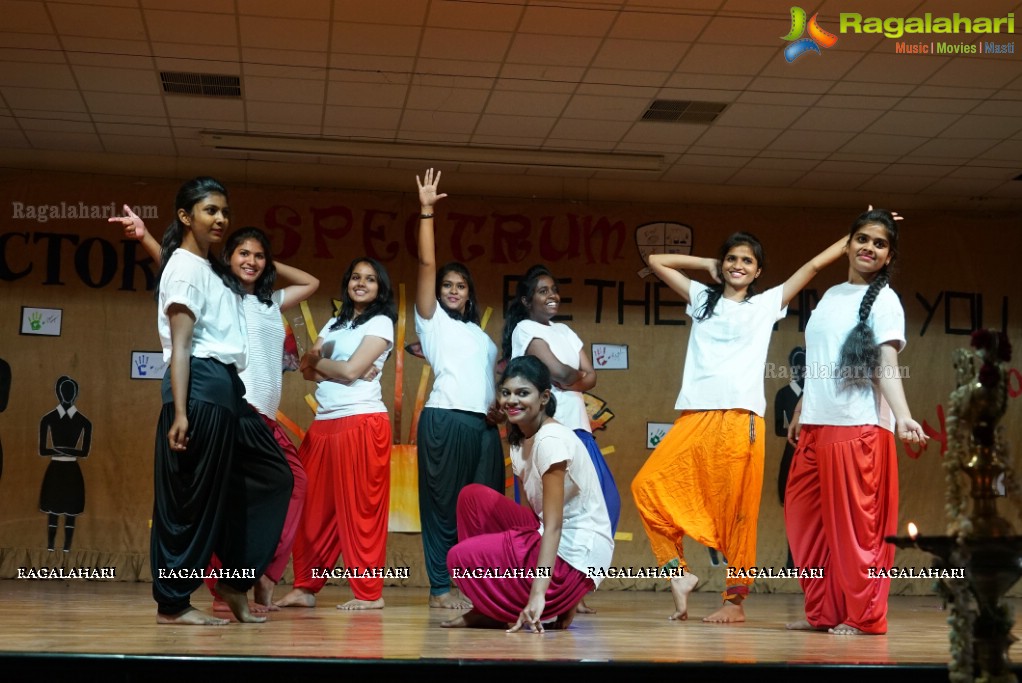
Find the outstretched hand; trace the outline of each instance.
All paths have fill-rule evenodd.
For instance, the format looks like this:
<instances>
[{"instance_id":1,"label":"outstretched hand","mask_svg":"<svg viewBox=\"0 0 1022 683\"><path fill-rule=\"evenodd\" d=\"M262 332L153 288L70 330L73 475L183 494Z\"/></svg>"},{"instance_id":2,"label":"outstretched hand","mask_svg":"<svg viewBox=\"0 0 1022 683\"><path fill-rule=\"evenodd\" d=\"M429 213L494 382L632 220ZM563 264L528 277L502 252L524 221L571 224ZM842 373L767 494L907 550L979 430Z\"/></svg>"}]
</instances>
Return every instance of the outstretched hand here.
<instances>
[{"instance_id":1,"label":"outstretched hand","mask_svg":"<svg viewBox=\"0 0 1022 683\"><path fill-rule=\"evenodd\" d=\"M142 240L146 233L146 226L140 217L132 211L126 203L123 207L126 216L110 217L107 222L116 223L120 223L124 228L124 237L138 240Z\"/></svg>"},{"instance_id":2,"label":"outstretched hand","mask_svg":"<svg viewBox=\"0 0 1022 683\"><path fill-rule=\"evenodd\" d=\"M903 220L905 218L898 213L890 210L892 217L895 221ZM872 211L874 207L872 205L868 205L867 211Z\"/></svg>"},{"instance_id":3,"label":"outstretched hand","mask_svg":"<svg viewBox=\"0 0 1022 683\"><path fill-rule=\"evenodd\" d=\"M424 212L428 209L430 209L441 199L447 197L446 193L438 194L437 189L442 172L437 170L434 177L434 169L430 168L424 173L424 180L421 180L417 174L416 179L419 192L420 204Z\"/></svg>"}]
</instances>

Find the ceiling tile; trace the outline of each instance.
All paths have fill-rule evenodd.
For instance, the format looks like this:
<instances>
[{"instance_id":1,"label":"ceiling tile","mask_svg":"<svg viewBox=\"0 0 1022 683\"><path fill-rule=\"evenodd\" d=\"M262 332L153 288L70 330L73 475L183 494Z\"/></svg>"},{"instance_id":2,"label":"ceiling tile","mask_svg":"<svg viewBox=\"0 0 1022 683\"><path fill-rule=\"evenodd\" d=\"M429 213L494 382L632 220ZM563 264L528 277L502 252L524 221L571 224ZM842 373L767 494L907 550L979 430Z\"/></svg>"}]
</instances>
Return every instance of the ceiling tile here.
<instances>
[{"instance_id":1,"label":"ceiling tile","mask_svg":"<svg viewBox=\"0 0 1022 683\"><path fill-rule=\"evenodd\" d=\"M517 30L523 33L545 34L553 36L605 36L615 20L616 12L595 12L582 8L575 8L563 6L535 6L527 5ZM484 10L490 12L492 5Z\"/></svg>"},{"instance_id":2,"label":"ceiling tile","mask_svg":"<svg viewBox=\"0 0 1022 683\"><path fill-rule=\"evenodd\" d=\"M775 150L783 150L832 151L839 149L853 137L852 133L838 132L808 131L787 131L782 133L771 143L769 148Z\"/></svg>"},{"instance_id":3,"label":"ceiling tile","mask_svg":"<svg viewBox=\"0 0 1022 683\"><path fill-rule=\"evenodd\" d=\"M556 66L588 66L599 48L601 42L598 38L569 36L553 39L548 35L528 34L518 34L514 38L507 56L507 62L522 64L536 64Z\"/></svg>"},{"instance_id":4,"label":"ceiling tile","mask_svg":"<svg viewBox=\"0 0 1022 683\"><path fill-rule=\"evenodd\" d=\"M72 36L114 39L146 40L146 32L142 12L135 8L126 7L122 8L91 4L87 6L53 2L46 5L55 27L58 32Z\"/></svg>"},{"instance_id":5,"label":"ceiling tile","mask_svg":"<svg viewBox=\"0 0 1022 683\"><path fill-rule=\"evenodd\" d=\"M500 135L512 138L516 137L529 138L545 138L550 132L557 119L550 117L526 116L513 116L490 114L481 115L476 131L476 135Z\"/></svg>"},{"instance_id":6,"label":"ceiling tile","mask_svg":"<svg viewBox=\"0 0 1022 683\"><path fill-rule=\"evenodd\" d=\"M148 10L143 15L149 39L154 42L179 43L186 43L190 46L198 45L235 46L239 44L238 35L238 20L234 15L199 12Z\"/></svg>"},{"instance_id":7,"label":"ceiling tile","mask_svg":"<svg viewBox=\"0 0 1022 683\"><path fill-rule=\"evenodd\" d=\"M672 72L688 49L688 44L677 42L610 39L603 42L592 63L592 67L612 70L631 70Z\"/></svg>"},{"instance_id":8,"label":"ceiling tile","mask_svg":"<svg viewBox=\"0 0 1022 683\"><path fill-rule=\"evenodd\" d=\"M250 48L262 48L275 51L292 50L306 52L326 51L329 41L329 26L323 22L307 20L258 17L242 15L239 19L241 45Z\"/></svg>"}]
</instances>

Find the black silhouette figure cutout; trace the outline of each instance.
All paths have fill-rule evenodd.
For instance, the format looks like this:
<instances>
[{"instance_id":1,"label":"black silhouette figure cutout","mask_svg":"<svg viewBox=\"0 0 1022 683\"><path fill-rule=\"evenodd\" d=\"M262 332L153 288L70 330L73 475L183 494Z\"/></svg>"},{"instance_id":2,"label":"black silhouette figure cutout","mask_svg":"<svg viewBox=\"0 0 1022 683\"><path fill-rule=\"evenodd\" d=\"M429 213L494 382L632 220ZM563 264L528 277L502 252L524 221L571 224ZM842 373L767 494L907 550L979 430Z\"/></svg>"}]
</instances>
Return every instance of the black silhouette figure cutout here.
<instances>
[{"instance_id":1,"label":"black silhouette figure cutout","mask_svg":"<svg viewBox=\"0 0 1022 683\"><path fill-rule=\"evenodd\" d=\"M85 486L78 459L88 457L91 448L92 424L74 405L79 393L78 383L70 377L62 376L56 381L55 392L60 403L54 410L44 415L40 422L39 452L42 457L51 457L41 485L39 508L48 516L47 547L49 551L54 551L60 515L64 516L65 530L63 552L70 552L75 526L75 518L85 510Z\"/></svg>"}]
</instances>

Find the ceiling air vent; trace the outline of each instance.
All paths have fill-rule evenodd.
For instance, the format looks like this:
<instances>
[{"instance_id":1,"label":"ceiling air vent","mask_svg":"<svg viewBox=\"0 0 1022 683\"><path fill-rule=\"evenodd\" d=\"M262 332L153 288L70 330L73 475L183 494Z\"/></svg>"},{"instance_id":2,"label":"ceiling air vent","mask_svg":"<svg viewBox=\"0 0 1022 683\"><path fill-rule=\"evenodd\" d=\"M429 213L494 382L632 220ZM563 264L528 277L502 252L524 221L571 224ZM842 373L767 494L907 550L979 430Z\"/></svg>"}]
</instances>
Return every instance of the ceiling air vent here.
<instances>
[{"instance_id":1,"label":"ceiling air vent","mask_svg":"<svg viewBox=\"0 0 1022 683\"><path fill-rule=\"evenodd\" d=\"M644 121L708 124L715 120L728 107L727 103L699 101L654 100L640 118Z\"/></svg>"},{"instance_id":2,"label":"ceiling air vent","mask_svg":"<svg viewBox=\"0 0 1022 683\"><path fill-rule=\"evenodd\" d=\"M214 97L241 97L240 78L232 75L178 72L161 72L161 79L164 92Z\"/></svg>"}]
</instances>

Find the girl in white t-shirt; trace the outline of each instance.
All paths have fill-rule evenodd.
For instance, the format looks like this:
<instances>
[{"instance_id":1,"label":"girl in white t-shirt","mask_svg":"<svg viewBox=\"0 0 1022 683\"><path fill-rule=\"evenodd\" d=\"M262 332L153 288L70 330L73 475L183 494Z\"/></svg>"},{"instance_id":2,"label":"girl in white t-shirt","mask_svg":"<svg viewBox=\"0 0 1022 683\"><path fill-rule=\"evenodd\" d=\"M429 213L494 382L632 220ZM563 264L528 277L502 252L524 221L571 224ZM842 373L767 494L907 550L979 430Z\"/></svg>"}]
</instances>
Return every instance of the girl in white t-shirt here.
<instances>
[{"instance_id":1,"label":"girl in white t-shirt","mask_svg":"<svg viewBox=\"0 0 1022 683\"><path fill-rule=\"evenodd\" d=\"M755 288L764 263L762 246L753 235L738 231L721 246L719 259L677 254L652 254L648 261L654 273L688 303L686 311L692 319L681 389L675 407L682 413L633 480L632 493L659 565L682 571L670 581L676 609L671 620L687 620L687 598L699 580L687 570L682 546L686 534L707 547L723 552L730 568L747 571L728 572L723 606L702 620L719 623L745 621L743 602L752 583L748 569L755 568L757 527L764 463L764 367L773 325L785 316L788 303L819 270L841 257L844 237L801 267L783 284L759 294ZM706 270L716 283L708 286L691 279L683 270Z\"/></svg>"},{"instance_id":2,"label":"girl in white t-shirt","mask_svg":"<svg viewBox=\"0 0 1022 683\"><path fill-rule=\"evenodd\" d=\"M435 374L432 390L419 417L417 428L418 494L423 548L430 588L428 605L439 608L468 609L472 605L452 593L446 555L458 540L456 509L459 493L466 484L482 484L503 495L505 484L504 456L497 424L499 414L495 404L495 370L497 347L480 327L480 312L471 275L463 263L451 262L437 268L434 226L435 204L447 195L436 193L441 173L428 168L422 181L416 176L421 207L418 238L419 263L415 307L415 327L424 355Z\"/></svg>"},{"instance_id":3,"label":"girl in white t-shirt","mask_svg":"<svg viewBox=\"0 0 1022 683\"><path fill-rule=\"evenodd\" d=\"M266 621L250 613L246 594L269 563L279 539L294 481L279 445L244 400L245 388L238 374L248 364L249 352L245 319L238 294L230 289L225 267L209 258L210 245L220 243L230 223L226 189L216 179L199 177L182 185L175 202L175 221L164 233L160 258L158 329L168 367L163 383L163 405L157 429L151 555L154 596L158 604L158 624L222 624L228 621L210 617L191 607L189 596L198 586L214 551L229 574L215 586L239 622Z\"/></svg>"},{"instance_id":4,"label":"girl in white t-shirt","mask_svg":"<svg viewBox=\"0 0 1022 683\"><path fill-rule=\"evenodd\" d=\"M302 358L301 367L305 379L316 382L317 414L300 446L299 455L308 478L307 496L293 550L294 589L274 604L282 606L314 607L316 594L324 586L339 556L350 570L363 574L348 580L355 597L338 608L348 610L383 609L382 593L388 523L392 432L388 411L383 401L380 372L393 347L396 310L390 278L382 264L368 256L354 259L344 273L340 312L325 325L312 349Z\"/></svg>"},{"instance_id":5,"label":"girl in white t-shirt","mask_svg":"<svg viewBox=\"0 0 1022 683\"><path fill-rule=\"evenodd\" d=\"M319 280L308 273L273 259L268 236L257 227L244 227L232 233L221 252L220 259L229 269L231 287L242 296L242 308L247 327L248 365L239 375L245 386L245 399L258 413L246 412L243 426L255 430L261 429L247 420L258 416L270 430L285 456L295 481L282 533L273 558L254 588L254 601L257 611L271 609L273 587L279 582L288 563L304 500L307 480L294 444L276 420L282 391L282 359L285 336L281 313L297 306L318 290ZM137 239L153 260L160 260L160 245L148 231L142 220L126 205L126 216L109 219L124 226L125 237ZM214 592L214 611L223 611L228 606ZM210 568L217 569L222 565L214 555ZM289 284L276 289L278 275ZM213 591L215 580L207 578L206 584Z\"/></svg>"},{"instance_id":6,"label":"girl in white t-shirt","mask_svg":"<svg viewBox=\"0 0 1022 683\"><path fill-rule=\"evenodd\" d=\"M806 328L806 383L789 428L789 440L796 446L785 494L785 523L795 566L823 568L822 577L799 581L805 594L806 619L787 625L795 630L825 630L838 635L885 634L890 579L871 576L871 570L892 568L895 550L884 538L896 532L898 508L898 479L895 434L907 443L925 444L927 438L921 426L911 416L900 377L897 356L906 343L904 313L899 298L888 285L890 268L898 254L897 214L871 207L853 223L847 243L848 280L827 290L813 311Z\"/></svg>"},{"instance_id":7,"label":"girl in white t-shirt","mask_svg":"<svg viewBox=\"0 0 1022 683\"><path fill-rule=\"evenodd\" d=\"M548 369L538 358L527 355L510 360L499 382L498 401L508 420L507 433L514 475L520 480L528 508L487 487L473 483L463 488L457 505L459 541L447 556L448 570L474 605L469 612L442 624L446 627L510 627L510 632L526 627L540 634L546 628L567 628L586 593L595 589L611 563L614 545L609 518L597 474L586 449L570 429L555 420L556 403Z\"/></svg>"}]
</instances>

